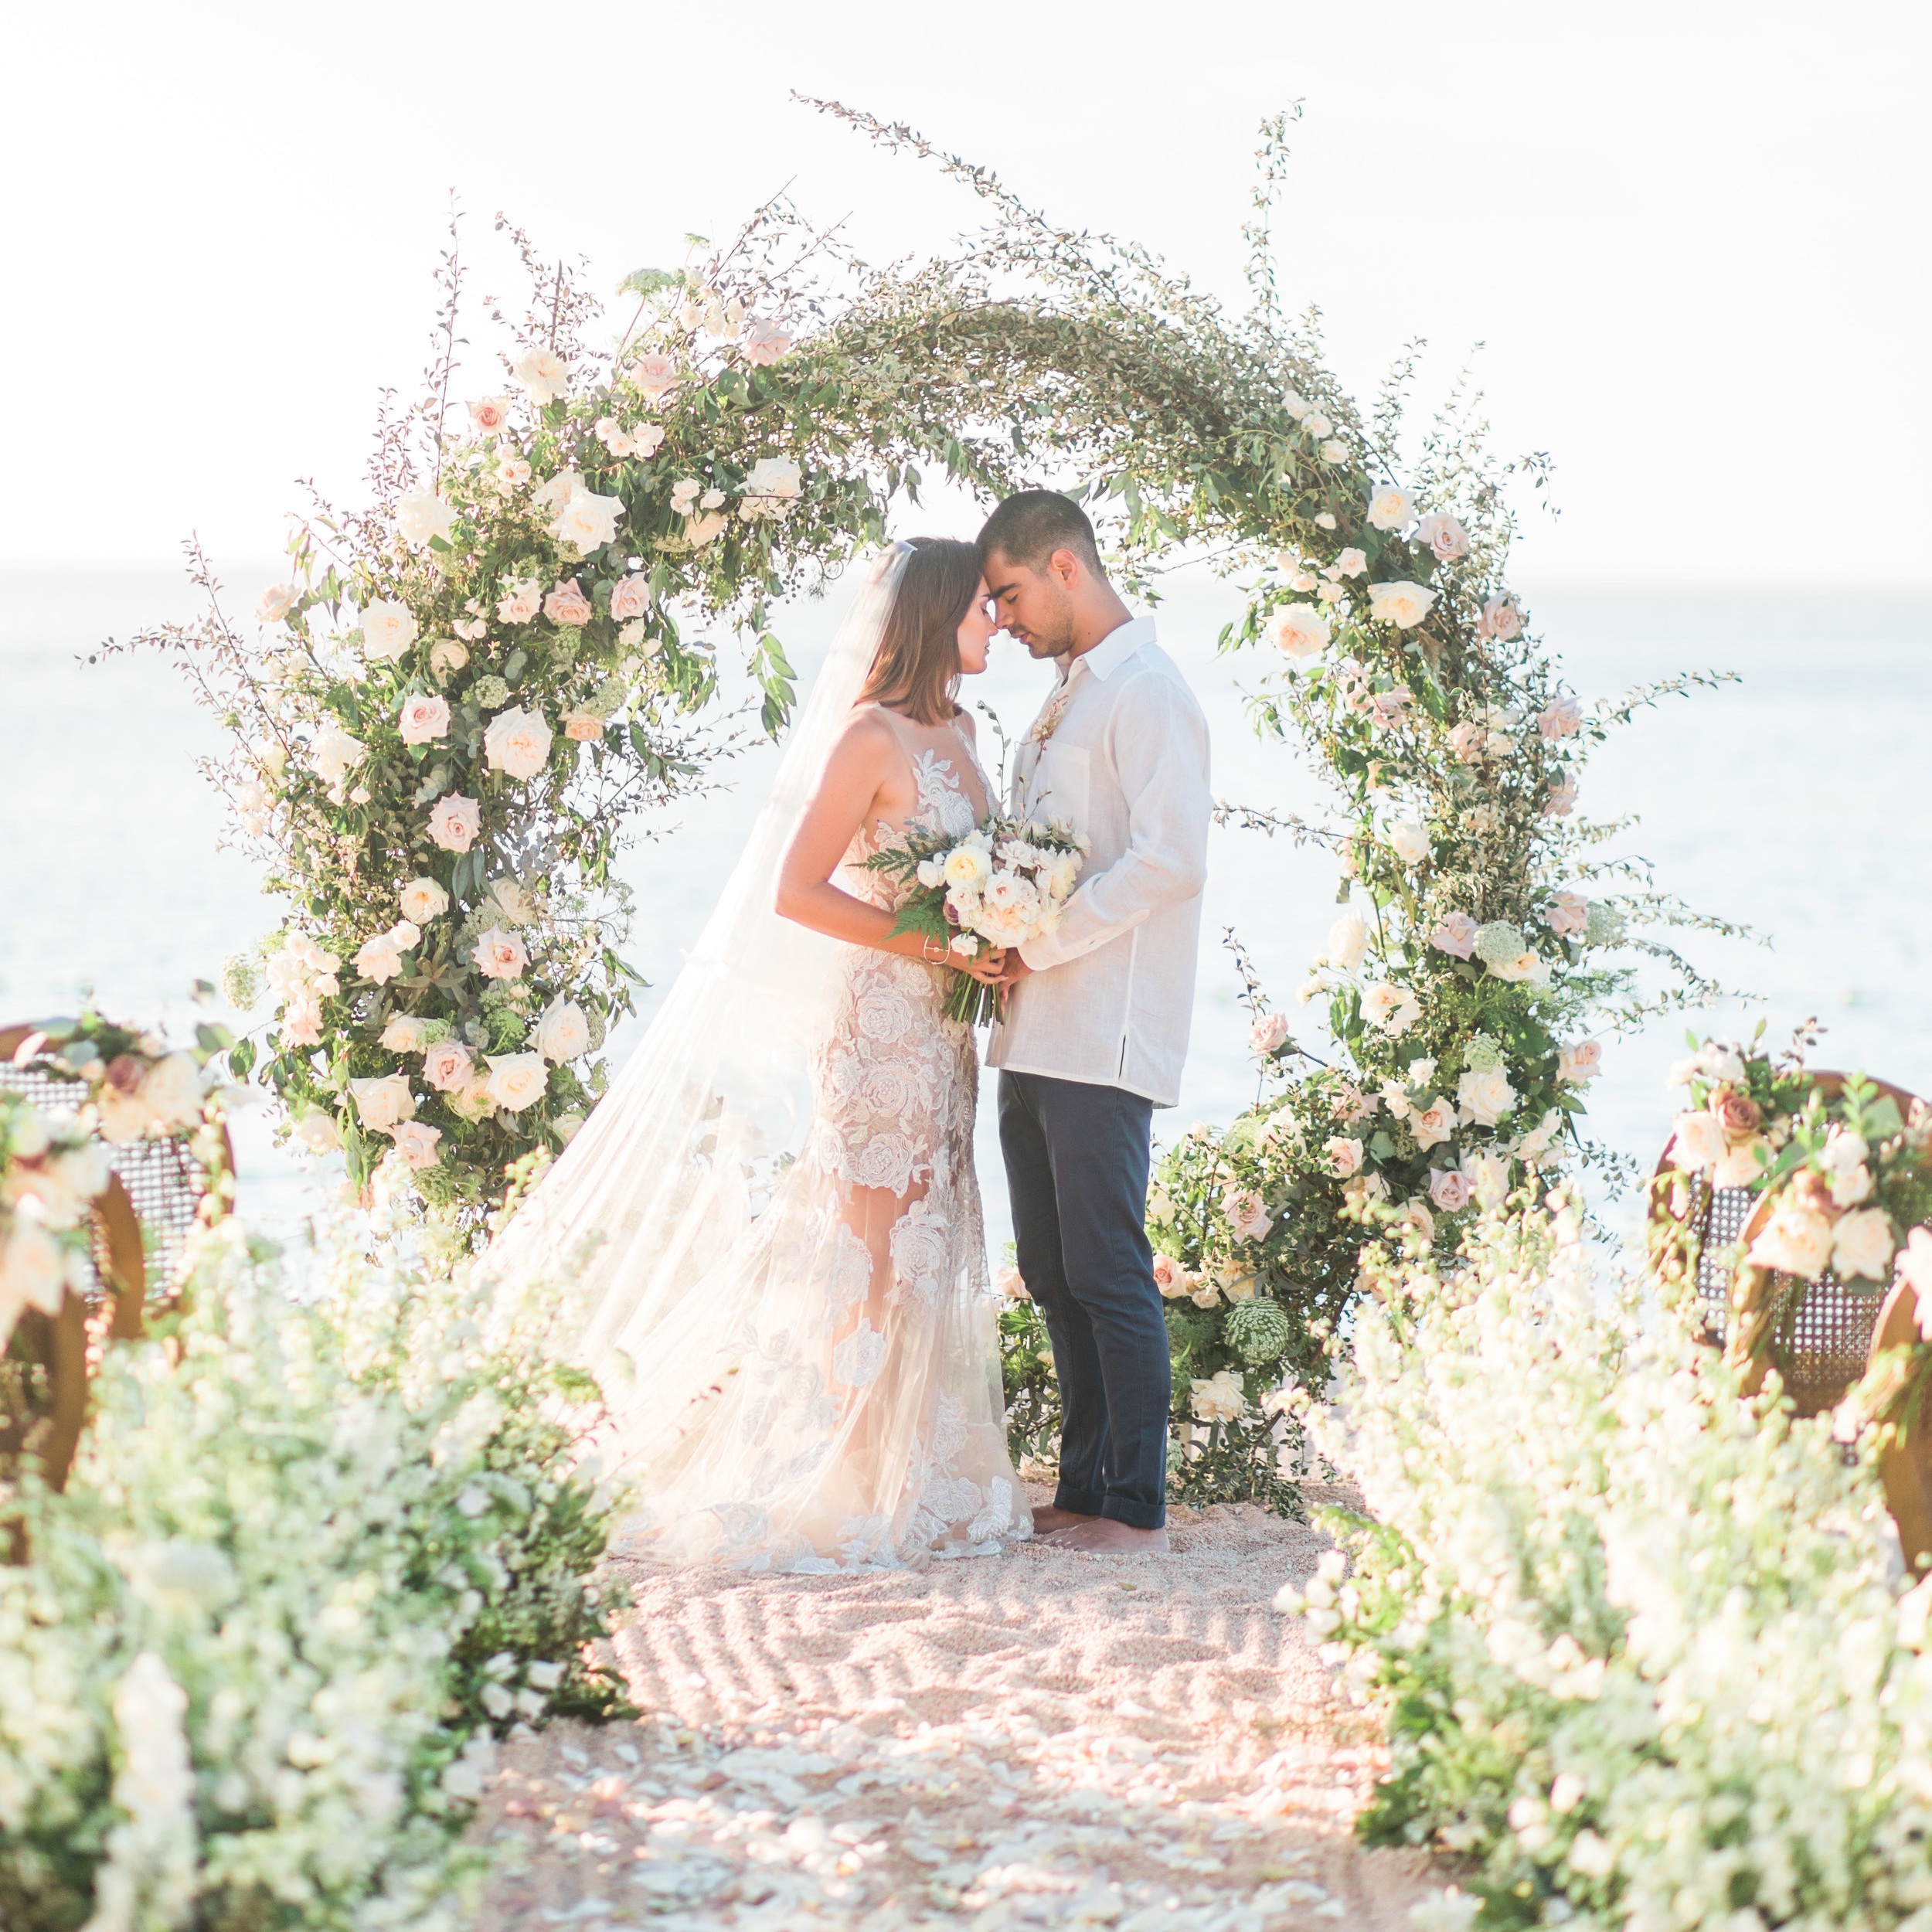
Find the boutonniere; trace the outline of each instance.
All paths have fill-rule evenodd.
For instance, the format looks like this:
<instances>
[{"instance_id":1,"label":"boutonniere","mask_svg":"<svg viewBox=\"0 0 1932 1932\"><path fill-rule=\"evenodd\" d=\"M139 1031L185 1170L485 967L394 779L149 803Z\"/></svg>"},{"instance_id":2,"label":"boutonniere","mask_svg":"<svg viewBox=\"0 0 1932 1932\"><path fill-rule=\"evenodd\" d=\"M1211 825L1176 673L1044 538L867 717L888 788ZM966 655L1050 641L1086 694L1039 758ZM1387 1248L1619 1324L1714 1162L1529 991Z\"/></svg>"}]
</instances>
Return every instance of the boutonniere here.
<instances>
[{"instance_id":1,"label":"boutonniere","mask_svg":"<svg viewBox=\"0 0 1932 1932\"><path fill-rule=\"evenodd\" d=\"M1043 747L1056 732L1063 719L1072 696L1070 684L1063 685L1048 702L1028 734L1028 741L1037 748Z\"/></svg>"}]
</instances>

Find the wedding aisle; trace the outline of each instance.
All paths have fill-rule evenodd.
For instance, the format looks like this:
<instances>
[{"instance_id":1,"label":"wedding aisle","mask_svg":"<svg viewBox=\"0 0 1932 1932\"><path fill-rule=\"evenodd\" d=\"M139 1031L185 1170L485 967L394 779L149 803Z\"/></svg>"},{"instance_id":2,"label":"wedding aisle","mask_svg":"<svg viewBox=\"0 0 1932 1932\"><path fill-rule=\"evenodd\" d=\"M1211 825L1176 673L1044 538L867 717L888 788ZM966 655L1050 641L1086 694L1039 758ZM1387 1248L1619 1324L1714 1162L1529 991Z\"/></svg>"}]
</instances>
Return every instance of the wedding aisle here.
<instances>
[{"instance_id":1,"label":"wedding aisle","mask_svg":"<svg viewBox=\"0 0 1932 1932\"><path fill-rule=\"evenodd\" d=\"M1125 1560L1024 1550L1009 1558L856 1578L645 1574L617 1645L643 1722L599 1730L564 1724L511 1742L471 1835L509 1854L478 1922L492 1932L555 1926L835 1927L1110 1925L1136 1932L1408 1925L1408 1907L1446 1881L1424 1855L1361 1851L1348 1828L1383 1758L1372 1726L1348 1706L1300 1626L1270 1607L1281 1582L1309 1576L1326 1539L1246 1505L1175 1512L1170 1556Z\"/></svg>"}]
</instances>

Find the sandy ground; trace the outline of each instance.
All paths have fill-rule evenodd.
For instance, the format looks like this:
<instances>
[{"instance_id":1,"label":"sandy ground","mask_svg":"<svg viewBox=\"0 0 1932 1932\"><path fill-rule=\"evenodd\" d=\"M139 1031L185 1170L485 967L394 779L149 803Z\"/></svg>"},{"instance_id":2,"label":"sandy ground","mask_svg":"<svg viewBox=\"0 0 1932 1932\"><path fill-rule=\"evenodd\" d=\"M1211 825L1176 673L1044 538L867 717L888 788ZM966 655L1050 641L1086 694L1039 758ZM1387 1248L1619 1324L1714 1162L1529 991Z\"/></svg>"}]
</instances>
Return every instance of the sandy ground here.
<instances>
[{"instance_id":1,"label":"sandy ground","mask_svg":"<svg viewBox=\"0 0 1932 1932\"><path fill-rule=\"evenodd\" d=\"M1406 1929L1409 1906L1454 1879L1423 1855L1360 1850L1348 1828L1384 1757L1372 1723L1349 1706L1299 1624L1269 1607L1282 1581L1308 1577L1326 1541L1316 1532L1242 1506L1175 1513L1168 1556L1102 1558L1026 1548L1010 1556L860 1577L636 1573L637 1607L617 1641L642 1722L598 1730L564 1725L512 1739L472 1835L499 1855L478 1920L482 1928L817 1927L1112 1926L1119 1932L1256 1932L1334 1925Z\"/></svg>"}]
</instances>

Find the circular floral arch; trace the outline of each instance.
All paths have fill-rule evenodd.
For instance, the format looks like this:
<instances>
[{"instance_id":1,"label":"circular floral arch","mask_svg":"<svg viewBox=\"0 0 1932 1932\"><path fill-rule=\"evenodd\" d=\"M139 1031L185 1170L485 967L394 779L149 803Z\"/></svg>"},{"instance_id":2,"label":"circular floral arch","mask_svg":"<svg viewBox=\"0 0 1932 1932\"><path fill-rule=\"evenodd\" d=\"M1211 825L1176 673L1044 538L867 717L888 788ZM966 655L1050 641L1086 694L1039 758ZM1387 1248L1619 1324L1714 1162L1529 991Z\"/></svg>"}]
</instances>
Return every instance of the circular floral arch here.
<instances>
[{"instance_id":1,"label":"circular floral arch","mask_svg":"<svg viewBox=\"0 0 1932 1932\"><path fill-rule=\"evenodd\" d=\"M1130 587L1179 551L1208 555L1247 600L1222 648L1263 654L1257 729L1300 744L1331 781L1331 822L1236 818L1333 849L1340 866L1335 928L1298 998L1321 1003L1334 1049L1312 1061L1251 973L1247 992L1268 1097L1237 1121L1168 1155L1150 1209L1184 1400L1216 1446L1269 1380L1313 1373L1378 1219L1447 1240L1463 1213L1572 1148L1604 1015L1634 1013L1629 972L1596 951L1674 909L1646 892L1591 899L1593 831L1572 816L1586 748L1655 689L1589 714L1563 688L1505 582L1512 483L1541 484L1543 464L1489 462L1472 398L1461 391L1406 456L1399 442L1406 363L1366 417L1325 368L1315 325L1283 311L1269 244L1269 206L1285 155L1285 118L1264 130L1243 308L1230 310L1131 245L1063 231L911 132L828 107L882 143L933 159L982 199L988 219L957 257L877 271L774 204L696 267L631 277L614 350L587 342L600 305L512 230L532 293L505 348L501 393L454 398L463 269L452 247L428 396L381 424L366 511L317 509L292 540L291 580L263 600L260 639L232 624L199 556L209 607L197 624L162 633L235 730L234 752L214 773L290 915L257 961L231 961L228 991L245 1006L264 968L274 1014L231 1057L277 1093L304 1141L344 1147L359 1181L386 1154L471 1220L570 1133L604 1087L600 1044L636 984L620 956L630 906L611 867L630 812L700 785L715 739L716 628L743 637L771 732L791 703L791 672L770 613L883 537L891 505L939 472L988 498L1044 483L1080 495ZM1022 1430L1051 1410L1039 1334L1015 1311L1009 1368Z\"/></svg>"}]
</instances>

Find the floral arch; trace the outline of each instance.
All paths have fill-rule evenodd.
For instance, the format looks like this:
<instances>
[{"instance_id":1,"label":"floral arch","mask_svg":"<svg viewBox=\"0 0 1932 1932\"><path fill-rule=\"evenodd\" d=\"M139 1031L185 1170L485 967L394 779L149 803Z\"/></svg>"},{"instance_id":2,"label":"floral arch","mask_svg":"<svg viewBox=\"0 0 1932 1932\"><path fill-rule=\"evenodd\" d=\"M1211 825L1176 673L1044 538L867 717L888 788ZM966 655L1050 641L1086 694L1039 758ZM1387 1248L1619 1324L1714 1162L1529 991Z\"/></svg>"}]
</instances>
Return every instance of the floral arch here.
<instances>
[{"instance_id":1,"label":"floral arch","mask_svg":"<svg viewBox=\"0 0 1932 1932\"><path fill-rule=\"evenodd\" d=\"M1339 863L1335 926L1299 998L1320 1004L1334 1047L1315 1063L1252 973L1246 992L1269 1097L1227 1128L1168 1155L1150 1208L1185 1404L1244 1469L1253 1445L1233 1426L1270 1385L1313 1375L1378 1221L1450 1242L1464 1211L1574 1151L1599 1029L1636 1012L1629 946L1662 955L1679 998L1704 990L1673 952L1631 933L1679 910L1647 890L1589 896L1604 835L1573 815L1583 757L1609 726L1683 680L1587 713L1562 682L1506 582L1512 483L1542 484L1543 461L1497 466L1484 456L1477 398L1461 391L1406 458L1399 443L1406 363L1366 416L1324 366L1315 325L1282 309L1267 236L1288 121L1264 130L1244 308L1231 311L1132 246L1056 229L976 168L932 151L910 131L815 103L940 165L985 203L986 226L957 257L876 271L774 204L698 267L631 277L613 349L590 346L597 302L509 230L531 279L529 311L508 327L500 393L453 398L464 269L452 245L427 396L382 422L365 511L317 510L291 541L291 579L264 600L259 640L230 621L199 556L207 614L147 640L172 647L235 736L213 774L290 914L259 958L231 961L226 990L247 1007L265 975L273 1015L230 1056L234 1072L271 1087L302 1141L344 1148L359 1182L387 1155L474 1228L529 1165L561 1145L604 1087L600 1043L635 983L620 954L631 908L611 867L631 810L699 787L719 743L716 628L740 635L774 732L792 701L791 672L770 613L883 538L890 506L937 471L988 496L1043 483L1079 492L1130 585L1182 549L1209 554L1247 600L1221 646L1263 657L1257 730L1301 747L1331 781L1331 823L1236 819L1332 849ZM1051 1427L1051 1384L1025 1310L1009 1318L1009 1379L1022 1433Z\"/></svg>"}]
</instances>

